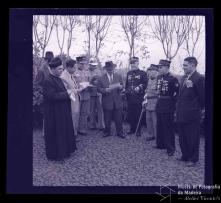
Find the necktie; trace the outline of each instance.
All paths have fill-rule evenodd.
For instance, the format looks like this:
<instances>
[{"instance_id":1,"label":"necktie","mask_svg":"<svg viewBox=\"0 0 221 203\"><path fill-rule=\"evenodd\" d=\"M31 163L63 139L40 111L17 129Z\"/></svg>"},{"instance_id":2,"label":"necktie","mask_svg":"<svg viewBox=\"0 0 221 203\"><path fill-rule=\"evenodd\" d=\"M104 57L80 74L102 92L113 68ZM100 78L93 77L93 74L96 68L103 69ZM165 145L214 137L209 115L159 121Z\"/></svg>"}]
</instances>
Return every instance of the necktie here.
<instances>
[{"instance_id":1,"label":"necktie","mask_svg":"<svg viewBox=\"0 0 221 203\"><path fill-rule=\"evenodd\" d=\"M187 79L188 81L189 75L185 75L184 78L182 86L182 89L186 83Z\"/></svg>"},{"instance_id":2,"label":"necktie","mask_svg":"<svg viewBox=\"0 0 221 203\"><path fill-rule=\"evenodd\" d=\"M113 75L110 75L110 82L112 85L113 81Z\"/></svg>"},{"instance_id":3,"label":"necktie","mask_svg":"<svg viewBox=\"0 0 221 203\"><path fill-rule=\"evenodd\" d=\"M73 75L71 75L71 78L75 85L75 88L77 88L77 84Z\"/></svg>"}]
</instances>

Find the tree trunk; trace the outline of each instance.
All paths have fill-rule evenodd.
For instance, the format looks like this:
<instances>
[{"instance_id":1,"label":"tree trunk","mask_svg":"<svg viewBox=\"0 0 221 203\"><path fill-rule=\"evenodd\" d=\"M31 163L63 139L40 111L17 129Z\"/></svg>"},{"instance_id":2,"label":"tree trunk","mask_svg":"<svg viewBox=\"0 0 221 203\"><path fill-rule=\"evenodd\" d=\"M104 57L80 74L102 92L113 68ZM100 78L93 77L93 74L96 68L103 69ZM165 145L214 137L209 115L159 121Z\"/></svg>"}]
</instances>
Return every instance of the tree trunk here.
<instances>
[{"instance_id":1,"label":"tree trunk","mask_svg":"<svg viewBox=\"0 0 221 203\"><path fill-rule=\"evenodd\" d=\"M90 39L91 35L90 37L90 31L88 31L88 54L90 58Z\"/></svg>"}]
</instances>

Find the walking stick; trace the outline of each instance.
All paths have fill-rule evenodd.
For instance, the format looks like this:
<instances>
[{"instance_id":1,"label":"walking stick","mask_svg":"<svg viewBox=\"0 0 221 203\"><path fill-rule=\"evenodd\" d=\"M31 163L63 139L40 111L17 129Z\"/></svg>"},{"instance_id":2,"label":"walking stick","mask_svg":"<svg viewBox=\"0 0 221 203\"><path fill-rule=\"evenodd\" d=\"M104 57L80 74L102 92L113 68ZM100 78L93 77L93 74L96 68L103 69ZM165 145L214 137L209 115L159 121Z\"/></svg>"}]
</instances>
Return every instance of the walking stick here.
<instances>
[{"instance_id":1,"label":"walking stick","mask_svg":"<svg viewBox=\"0 0 221 203\"><path fill-rule=\"evenodd\" d=\"M144 110L143 107L139 118L139 120L136 128L135 135L136 137L137 133L140 123Z\"/></svg>"}]
</instances>

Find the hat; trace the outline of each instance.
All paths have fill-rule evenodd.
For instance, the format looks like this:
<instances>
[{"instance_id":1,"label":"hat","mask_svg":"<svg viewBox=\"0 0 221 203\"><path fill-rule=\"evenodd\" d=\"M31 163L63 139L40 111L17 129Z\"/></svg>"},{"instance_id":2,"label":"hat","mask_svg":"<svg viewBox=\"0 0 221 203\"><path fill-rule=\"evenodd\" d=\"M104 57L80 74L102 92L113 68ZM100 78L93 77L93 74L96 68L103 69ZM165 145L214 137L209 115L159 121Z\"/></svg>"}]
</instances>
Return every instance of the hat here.
<instances>
[{"instance_id":1,"label":"hat","mask_svg":"<svg viewBox=\"0 0 221 203\"><path fill-rule=\"evenodd\" d=\"M66 61L66 67L73 67L76 63L76 61L72 59L70 59Z\"/></svg>"},{"instance_id":2,"label":"hat","mask_svg":"<svg viewBox=\"0 0 221 203\"><path fill-rule=\"evenodd\" d=\"M49 64L49 67L52 69L62 65L62 62L60 58L58 57L56 57L52 59Z\"/></svg>"},{"instance_id":3,"label":"hat","mask_svg":"<svg viewBox=\"0 0 221 203\"><path fill-rule=\"evenodd\" d=\"M51 59L55 57L54 56L53 52L49 51L48 50L45 54L45 55L44 59L48 59L49 61L53 60Z\"/></svg>"},{"instance_id":4,"label":"hat","mask_svg":"<svg viewBox=\"0 0 221 203\"><path fill-rule=\"evenodd\" d=\"M97 61L95 59L91 59L89 63L89 65L96 66L98 65Z\"/></svg>"},{"instance_id":5,"label":"hat","mask_svg":"<svg viewBox=\"0 0 221 203\"><path fill-rule=\"evenodd\" d=\"M107 61L106 63L105 61L105 66L102 68L107 69L113 68L112 69L116 67L116 63L115 65L112 61Z\"/></svg>"},{"instance_id":6,"label":"hat","mask_svg":"<svg viewBox=\"0 0 221 203\"><path fill-rule=\"evenodd\" d=\"M164 60L160 60L158 66L168 66L169 68L171 61L165 60Z\"/></svg>"},{"instance_id":7,"label":"hat","mask_svg":"<svg viewBox=\"0 0 221 203\"><path fill-rule=\"evenodd\" d=\"M147 68L148 72L150 70L158 70L158 65L153 64L152 63L148 69Z\"/></svg>"},{"instance_id":8,"label":"hat","mask_svg":"<svg viewBox=\"0 0 221 203\"><path fill-rule=\"evenodd\" d=\"M76 57L76 61L79 63L86 61L87 61L87 57L85 56L78 56L80 57Z\"/></svg>"},{"instance_id":9,"label":"hat","mask_svg":"<svg viewBox=\"0 0 221 203\"><path fill-rule=\"evenodd\" d=\"M137 57L131 57L130 59L130 63L133 63L139 61L139 58Z\"/></svg>"}]
</instances>

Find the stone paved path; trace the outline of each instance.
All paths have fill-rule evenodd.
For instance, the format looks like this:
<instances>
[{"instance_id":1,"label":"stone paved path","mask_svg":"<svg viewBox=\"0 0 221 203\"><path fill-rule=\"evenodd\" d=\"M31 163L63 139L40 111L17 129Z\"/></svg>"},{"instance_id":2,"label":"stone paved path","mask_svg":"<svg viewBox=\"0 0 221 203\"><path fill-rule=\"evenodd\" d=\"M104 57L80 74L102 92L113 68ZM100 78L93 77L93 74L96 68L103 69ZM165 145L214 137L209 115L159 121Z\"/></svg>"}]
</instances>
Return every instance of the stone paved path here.
<instances>
[{"instance_id":1,"label":"stone paved path","mask_svg":"<svg viewBox=\"0 0 221 203\"><path fill-rule=\"evenodd\" d=\"M194 168L189 168L185 166L185 163L177 161L176 158L180 156L180 148L178 142L178 138L176 135L176 152L174 156L170 157L167 156L166 150L162 150L154 149L155 141L148 142L145 140L146 136L145 129L142 137L138 138L138 139L133 135L128 136L126 140L115 136L104 138L102 136L102 132L94 131L90 131L90 135L86 136L79 136L80 142L77 143L78 150L72 154L70 158L66 159L64 163L58 163L54 161L48 161L45 154L43 134L41 130L35 130L33 134L33 185L36 186L143 186L184 185L188 184L195 185L203 184L204 180L204 138L201 138L200 153L200 164ZM124 126L126 132L126 126Z\"/></svg>"}]
</instances>

